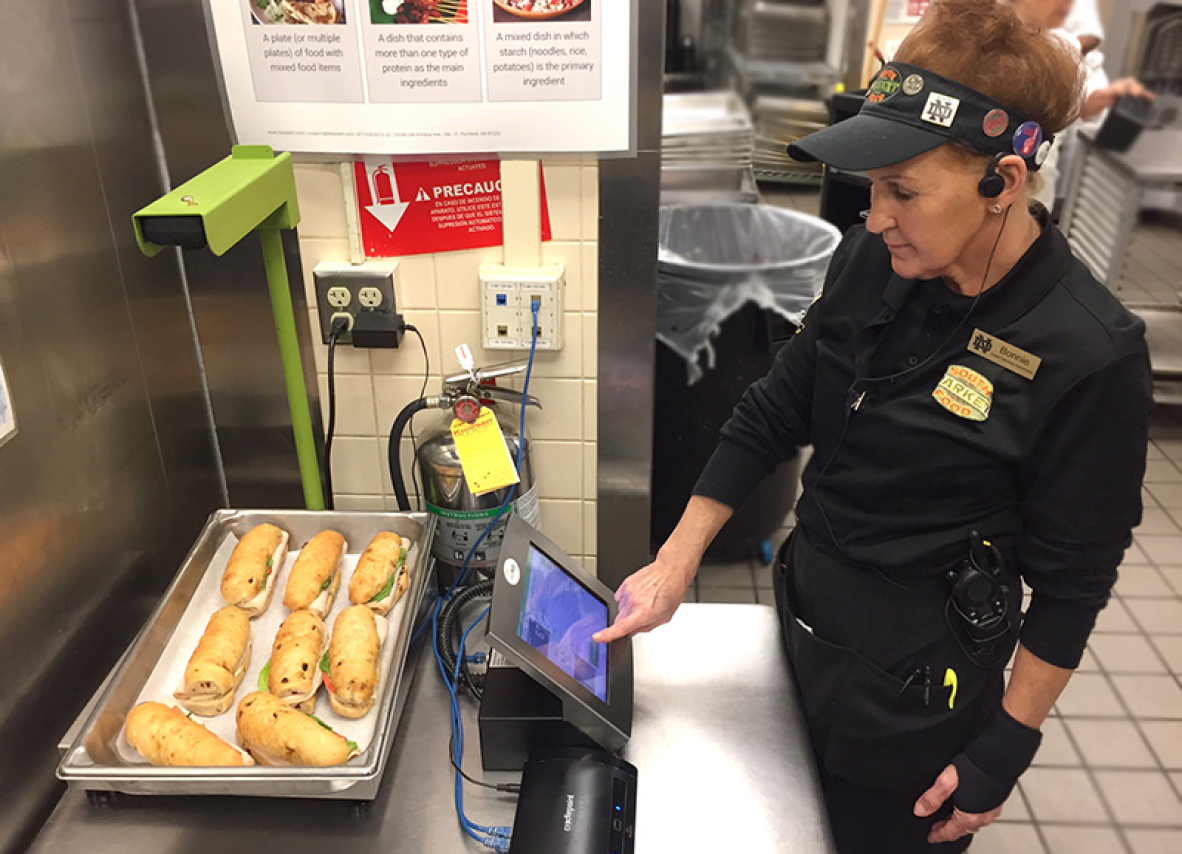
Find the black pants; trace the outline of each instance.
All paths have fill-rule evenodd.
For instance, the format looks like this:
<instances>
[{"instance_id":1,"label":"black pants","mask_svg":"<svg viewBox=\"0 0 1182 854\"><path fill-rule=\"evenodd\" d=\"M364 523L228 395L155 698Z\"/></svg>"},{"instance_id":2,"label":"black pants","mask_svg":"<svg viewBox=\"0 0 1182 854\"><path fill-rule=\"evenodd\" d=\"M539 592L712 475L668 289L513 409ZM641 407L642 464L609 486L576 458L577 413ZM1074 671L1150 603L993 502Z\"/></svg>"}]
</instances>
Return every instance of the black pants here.
<instances>
[{"instance_id":1,"label":"black pants","mask_svg":"<svg viewBox=\"0 0 1182 854\"><path fill-rule=\"evenodd\" d=\"M841 854L958 854L968 849L973 837L968 835L949 843L931 844L925 840L933 824L951 814L953 806L948 801L933 817L919 818L913 814L914 798L864 787L828 774L818 764L824 797L837 850Z\"/></svg>"},{"instance_id":2,"label":"black pants","mask_svg":"<svg viewBox=\"0 0 1182 854\"><path fill-rule=\"evenodd\" d=\"M866 786L832 774L825 766L824 757L817 755L817 768L838 854L957 854L966 850L972 842L972 835L967 835L950 843L930 844L926 839L934 824L951 815L953 807L949 800L932 816L920 819L913 811L917 796ZM792 546L791 537L781 550L774 577L777 609L782 621L789 618L784 604L787 562ZM806 690L797 679L798 690ZM787 625L783 638L787 644Z\"/></svg>"}]
</instances>

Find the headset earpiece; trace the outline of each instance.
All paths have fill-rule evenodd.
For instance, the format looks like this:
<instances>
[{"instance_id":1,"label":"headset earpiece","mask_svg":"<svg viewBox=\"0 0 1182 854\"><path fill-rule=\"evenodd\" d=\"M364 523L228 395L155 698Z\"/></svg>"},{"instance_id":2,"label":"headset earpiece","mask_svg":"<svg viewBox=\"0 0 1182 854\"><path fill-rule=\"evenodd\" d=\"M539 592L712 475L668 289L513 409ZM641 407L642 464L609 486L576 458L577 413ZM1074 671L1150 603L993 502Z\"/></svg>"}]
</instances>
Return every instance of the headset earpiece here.
<instances>
[{"instance_id":1,"label":"headset earpiece","mask_svg":"<svg viewBox=\"0 0 1182 854\"><path fill-rule=\"evenodd\" d=\"M1006 181L1004 177L998 174L996 170L1004 155L998 153L991 160L987 167L985 175L980 181L978 187L980 195L986 198L996 198L1006 189Z\"/></svg>"}]
</instances>

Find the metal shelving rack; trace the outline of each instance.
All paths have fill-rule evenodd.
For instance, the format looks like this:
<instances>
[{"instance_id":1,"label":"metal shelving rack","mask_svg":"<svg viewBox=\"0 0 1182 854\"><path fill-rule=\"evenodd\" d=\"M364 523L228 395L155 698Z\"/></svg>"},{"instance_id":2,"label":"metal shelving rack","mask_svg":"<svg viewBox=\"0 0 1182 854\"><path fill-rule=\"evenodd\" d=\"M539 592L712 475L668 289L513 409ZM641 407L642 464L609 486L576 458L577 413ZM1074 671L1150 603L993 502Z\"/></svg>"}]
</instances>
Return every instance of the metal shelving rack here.
<instances>
[{"instance_id":1,"label":"metal shelving rack","mask_svg":"<svg viewBox=\"0 0 1182 854\"><path fill-rule=\"evenodd\" d=\"M705 0L703 7L701 49L707 87L732 89L741 96L751 112L755 130L754 171L758 180L818 186L821 180L820 166L793 162L784 151L787 142L827 125L824 100L845 76L840 69L846 53L845 36L849 23L866 5L858 0L791 2L780 0Z\"/></svg>"}]
</instances>

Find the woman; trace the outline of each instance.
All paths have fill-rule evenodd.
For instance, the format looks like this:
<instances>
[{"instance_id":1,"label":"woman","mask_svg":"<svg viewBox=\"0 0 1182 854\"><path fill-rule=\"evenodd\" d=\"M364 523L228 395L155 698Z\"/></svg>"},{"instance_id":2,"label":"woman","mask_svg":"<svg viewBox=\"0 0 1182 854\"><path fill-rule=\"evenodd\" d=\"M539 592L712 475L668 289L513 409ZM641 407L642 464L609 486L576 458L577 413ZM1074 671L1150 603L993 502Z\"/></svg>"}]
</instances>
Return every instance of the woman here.
<instances>
[{"instance_id":1,"label":"woman","mask_svg":"<svg viewBox=\"0 0 1182 854\"><path fill-rule=\"evenodd\" d=\"M603 641L662 625L680 604L708 544L761 478L798 446L812 444L793 536L782 551L777 601L838 849L845 854L965 850L974 832L991 823L1039 745L1039 729L1078 663L1097 614L1106 602L1133 525L1139 522L1152 381L1142 326L1088 273L1040 207L1029 207L1031 187L1054 133L1074 119L1079 103L1078 64L1063 45L1024 26L1009 6L970 0L936 2L873 83L860 114L790 145L790 154L870 175L873 201L865 227L851 230L834 255L822 295L765 378L751 386L733 413L676 529L651 563L626 579L617 593L621 616L595 639ZM1031 605L1021 622L1022 581L1032 589ZM1002 672L1016 646L1008 686Z\"/></svg>"}]
</instances>

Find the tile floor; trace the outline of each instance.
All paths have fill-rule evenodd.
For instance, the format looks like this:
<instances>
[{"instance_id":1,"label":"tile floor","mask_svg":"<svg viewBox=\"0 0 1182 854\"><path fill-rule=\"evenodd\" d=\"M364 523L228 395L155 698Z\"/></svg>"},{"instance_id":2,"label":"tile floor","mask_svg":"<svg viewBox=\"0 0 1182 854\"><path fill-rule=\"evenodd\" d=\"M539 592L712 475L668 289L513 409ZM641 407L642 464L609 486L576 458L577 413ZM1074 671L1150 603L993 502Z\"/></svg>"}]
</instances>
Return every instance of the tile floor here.
<instances>
[{"instance_id":1,"label":"tile floor","mask_svg":"<svg viewBox=\"0 0 1182 854\"><path fill-rule=\"evenodd\" d=\"M1162 407L1154 417L1144 489L1144 518L1123 563L1113 599L1100 618L1082 663L1045 726L1042 748L996 825L980 833L971 851L986 854L1182 854L1182 407ZM698 602L773 603L770 569L756 559L747 562L703 565L691 595ZM1171 252L1175 293L1182 273L1182 232L1175 230L1151 235ZM815 214L815 194L771 189L771 202ZM1162 290L1158 282L1146 282L1143 291Z\"/></svg>"}]
</instances>

